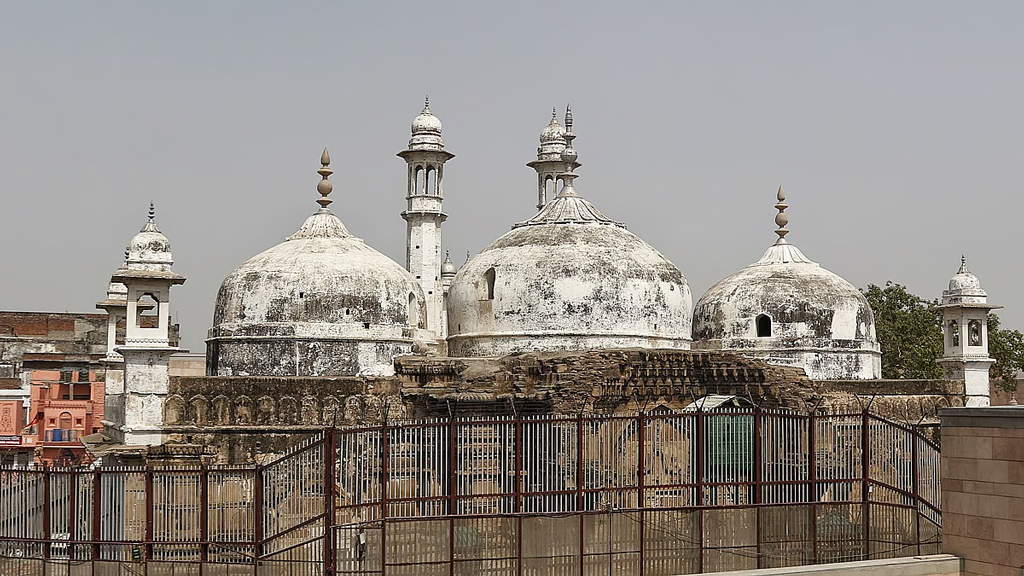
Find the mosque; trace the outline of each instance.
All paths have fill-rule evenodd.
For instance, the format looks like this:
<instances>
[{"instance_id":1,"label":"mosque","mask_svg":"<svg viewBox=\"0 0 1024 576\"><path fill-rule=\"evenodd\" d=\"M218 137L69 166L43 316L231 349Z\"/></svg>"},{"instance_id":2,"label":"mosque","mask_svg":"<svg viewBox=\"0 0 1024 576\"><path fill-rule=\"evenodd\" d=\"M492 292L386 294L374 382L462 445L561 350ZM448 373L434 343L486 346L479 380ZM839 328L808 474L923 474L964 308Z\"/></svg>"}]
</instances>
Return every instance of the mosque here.
<instances>
[{"instance_id":1,"label":"mosque","mask_svg":"<svg viewBox=\"0 0 1024 576\"><path fill-rule=\"evenodd\" d=\"M407 399L444 379L444 398L457 398L455 379L436 377L493 359L536 355L611 354L674 355L694 365L727 359L737 371L801 373L801 382L880 380L881 354L870 304L855 286L815 262L788 240L785 192L778 188L775 239L761 257L709 288L694 304L686 278L678 267L623 224L603 214L576 186L578 162L570 108L561 124L555 114L541 132L536 159L526 164L537 172L537 214L516 224L458 268L443 251L442 237L445 164L454 157L442 141L442 124L426 104L412 123L408 147L396 154L407 163L406 261L403 267L353 235L331 210L331 159L326 149L320 158L319 207L291 236L242 263L224 279L217 296L207 342L206 377L172 384L167 365L178 349L169 345L167 308L171 287L186 280L173 271L169 240L159 231L152 212L143 230L131 240L123 266L114 273L103 306L110 315L107 379L106 430L123 444L161 444L173 433L222 424L331 424L328 407L368 411L385 382ZM960 394L967 405L988 404L988 353L986 313L992 306L976 277L963 265L943 294L946 376L961 382ZM288 406L271 392L275 386L298 388L320 382ZM216 391L242 384L235 398L216 404ZM120 341L114 327L123 319L127 328ZM692 380L696 371L682 368L674 372ZM158 322L138 321L146 313L158 315ZM339 392L351 383L359 391Z\"/></svg>"}]
</instances>

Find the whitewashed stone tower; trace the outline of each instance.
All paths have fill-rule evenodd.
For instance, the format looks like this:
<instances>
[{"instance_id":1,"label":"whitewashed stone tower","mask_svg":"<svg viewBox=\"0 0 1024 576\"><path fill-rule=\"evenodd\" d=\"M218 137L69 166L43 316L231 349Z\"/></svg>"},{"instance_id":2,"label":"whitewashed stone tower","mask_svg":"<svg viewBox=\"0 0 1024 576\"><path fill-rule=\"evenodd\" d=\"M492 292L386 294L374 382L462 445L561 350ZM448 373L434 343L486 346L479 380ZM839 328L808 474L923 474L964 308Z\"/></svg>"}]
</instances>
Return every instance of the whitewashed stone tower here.
<instances>
[{"instance_id":1,"label":"whitewashed stone tower","mask_svg":"<svg viewBox=\"0 0 1024 576\"><path fill-rule=\"evenodd\" d=\"M419 282L426 300L426 328L434 332L438 339L443 341L446 336L441 279L441 268L442 224L448 216L442 211L444 164L455 155L445 150L441 135L442 127L440 120L430 112L428 98L423 109L410 126L412 135L407 149L397 153L408 163L407 184L407 209L400 214L407 222L407 255L406 268Z\"/></svg>"},{"instance_id":2,"label":"whitewashed stone tower","mask_svg":"<svg viewBox=\"0 0 1024 576\"><path fill-rule=\"evenodd\" d=\"M562 151L566 148L565 129L559 122L557 118L557 110L553 109L552 117L549 123L542 131L540 135L540 145L537 150L537 159L528 163L527 166L533 168L538 174L538 199L537 210L542 209L558 192L561 174L570 171L570 167L566 161L562 160ZM583 165L573 160L571 168L573 171Z\"/></svg>"},{"instance_id":3,"label":"whitewashed stone tower","mask_svg":"<svg viewBox=\"0 0 1024 576\"><path fill-rule=\"evenodd\" d=\"M106 298L96 304L97 308L106 311L108 315L106 355L100 362L105 366L105 423L111 423L111 417L123 413L124 373L124 359L117 349L124 342L117 339L117 325L127 316L127 287L122 283L112 279L108 286ZM129 254L129 249L125 248L124 261L115 274L127 270L127 262Z\"/></svg>"},{"instance_id":4,"label":"whitewashed stone tower","mask_svg":"<svg viewBox=\"0 0 1024 576\"><path fill-rule=\"evenodd\" d=\"M116 271L111 281L122 283L126 289L126 328L124 344L115 350L124 358L123 408L108 418L111 425L107 427L115 438L129 445L158 444L162 442L163 407L168 391L169 378L168 365L171 355L182 350L171 346L169 337L170 325L169 293L171 286L184 283L186 278L170 270L173 262L168 239L159 230L154 219L154 210L151 203L148 222L131 241L125 268Z\"/></svg>"},{"instance_id":5,"label":"whitewashed stone tower","mask_svg":"<svg viewBox=\"0 0 1024 576\"><path fill-rule=\"evenodd\" d=\"M1002 308L1002 306L987 303L987 294L976 277L967 268L963 256L960 268L950 281L948 290L943 291L941 304L944 339L944 355L936 361L943 366L947 378L964 380L967 407L990 406L989 385L989 368L996 361L988 356L987 316L990 310Z\"/></svg>"}]
</instances>

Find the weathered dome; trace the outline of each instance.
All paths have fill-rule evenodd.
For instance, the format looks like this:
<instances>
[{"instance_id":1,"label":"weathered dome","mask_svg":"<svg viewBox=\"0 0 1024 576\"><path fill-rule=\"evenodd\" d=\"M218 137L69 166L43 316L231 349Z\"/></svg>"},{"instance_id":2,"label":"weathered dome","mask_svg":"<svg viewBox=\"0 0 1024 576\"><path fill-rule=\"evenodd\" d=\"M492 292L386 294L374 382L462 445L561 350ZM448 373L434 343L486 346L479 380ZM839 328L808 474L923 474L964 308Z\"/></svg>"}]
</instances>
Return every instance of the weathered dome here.
<instances>
[{"instance_id":1,"label":"weathered dome","mask_svg":"<svg viewBox=\"0 0 1024 576\"><path fill-rule=\"evenodd\" d=\"M572 350L635 347L689 349L691 326L691 296L685 277L669 260L622 225L604 216L595 206L575 193L574 187L576 154L572 148L571 117L567 112L566 145L561 157L571 171L561 175L565 184L556 198L544 206L536 216L517 225L467 262L454 277L447 301L450 356L497 356L529 350Z\"/></svg>"},{"instance_id":2,"label":"weathered dome","mask_svg":"<svg viewBox=\"0 0 1024 576\"><path fill-rule=\"evenodd\" d=\"M411 127L411 132L412 136L409 142L409 149L414 150L442 150L444 146L442 138L442 124L438 117L433 114L429 108L429 99L426 99L424 107L420 114L413 121Z\"/></svg>"},{"instance_id":3,"label":"weathered dome","mask_svg":"<svg viewBox=\"0 0 1024 576\"><path fill-rule=\"evenodd\" d=\"M873 313L864 295L850 283L808 259L798 248L785 242L785 225L789 218L780 218L780 240L768 249L761 259L719 282L706 291L695 307L693 318L693 338L700 348L736 351L775 363L802 367L811 379L880 378L880 352L876 337ZM780 190L780 203L784 210L784 195Z\"/></svg>"},{"instance_id":4,"label":"weathered dome","mask_svg":"<svg viewBox=\"0 0 1024 576\"><path fill-rule=\"evenodd\" d=\"M962 263L960 268L956 274L952 277L949 283L949 291L983 291L980 281L974 274L970 272L966 266L965 259L962 259Z\"/></svg>"},{"instance_id":5,"label":"weathered dome","mask_svg":"<svg viewBox=\"0 0 1024 576\"><path fill-rule=\"evenodd\" d=\"M161 233L155 222L155 210L151 202L149 214L149 219L140 232L131 239L127 249L126 267L130 270L161 271L170 271L173 264L170 242L165 235Z\"/></svg>"},{"instance_id":6,"label":"weathered dome","mask_svg":"<svg viewBox=\"0 0 1024 576\"><path fill-rule=\"evenodd\" d=\"M559 122L554 112L549 123L542 131L539 138L540 144L537 150L538 156L538 160L560 160L561 153L566 146L566 142L564 137L565 129Z\"/></svg>"},{"instance_id":7,"label":"weathered dome","mask_svg":"<svg viewBox=\"0 0 1024 576\"><path fill-rule=\"evenodd\" d=\"M455 276L458 272L458 268L450 259L449 255L447 253L445 259L442 263L441 268L441 277L446 278L450 278Z\"/></svg>"},{"instance_id":8,"label":"weathered dome","mask_svg":"<svg viewBox=\"0 0 1024 576\"><path fill-rule=\"evenodd\" d=\"M249 259L225 278L218 293L208 344L210 373L221 375L325 375L392 374L394 356L411 352L416 329L425 327L424 297L418 283L403 267L350 234L342 222L324 207L307 219L299 230L285 241Z\"/></svg>"}]
</instances>

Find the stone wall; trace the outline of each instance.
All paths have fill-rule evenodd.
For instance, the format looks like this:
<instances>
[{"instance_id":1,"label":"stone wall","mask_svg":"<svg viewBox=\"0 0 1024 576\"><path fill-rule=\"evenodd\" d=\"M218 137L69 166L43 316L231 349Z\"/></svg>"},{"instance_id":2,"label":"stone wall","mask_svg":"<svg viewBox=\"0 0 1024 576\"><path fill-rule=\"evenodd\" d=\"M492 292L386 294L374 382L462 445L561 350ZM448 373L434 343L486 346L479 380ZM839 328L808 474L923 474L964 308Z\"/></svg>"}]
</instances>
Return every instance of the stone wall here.
<instances>
[{"instance_id":1,"label":"stone wall","mask_svg":"<svg viewBox=\"0 0 1024 576\"><path fill-rule=\"evenodd\" d=\"M943 551L965 558L965 575L1019 576L1024 565L1024 407L992 407L988 408L954 408L941 411L942 455Z\"/></svg>"}]
</instances>

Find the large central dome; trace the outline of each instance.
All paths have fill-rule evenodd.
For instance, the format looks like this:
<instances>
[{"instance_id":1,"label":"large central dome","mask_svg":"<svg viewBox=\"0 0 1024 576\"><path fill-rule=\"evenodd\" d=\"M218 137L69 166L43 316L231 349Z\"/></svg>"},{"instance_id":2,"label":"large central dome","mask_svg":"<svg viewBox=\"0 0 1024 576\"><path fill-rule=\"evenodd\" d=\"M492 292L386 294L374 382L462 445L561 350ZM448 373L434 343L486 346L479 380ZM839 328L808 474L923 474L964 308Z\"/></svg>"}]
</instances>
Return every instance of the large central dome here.
<instances>
[{"instance_id":1,"label":"large central dome","mask_svg":"<svg viewBox=\"0 0 1024 576\"><path fill-rule=\"evenodd\" d=\"M309 217L298 231L283 242L247 260L224 279L218 294L208 345L208 367L214 375L330 375L387 374L393 371L392 357L411 352L414 332L425 325L424 298L418 283L404 268L348 232L343 223L325 207L330 202L324 193L321 210ZM320 186L330 192L330 184L325 177ZM330 159L325 152L323 160L325 168Z\"/></svg>"},{"instance_id":2,"label":"large central dome","mask_svg":"<svg viewBox=\"0 0 1024 576\"><path fill-rule=\"evenodd\" d=\"M453 356L494 356L533 350L571 350L634 347L689 348L691 327L691 296L685 277L668 259L621 224L604 216L595 206L577 194L572 183L576 175L570 172L560 175L565 183L558 195L530 220L518 224L465 264L454 278L448 297L449 354ZM575 167L576 155L572 148L571 115L567 114L563 162Z\"/></svg>"}]
</instances>

